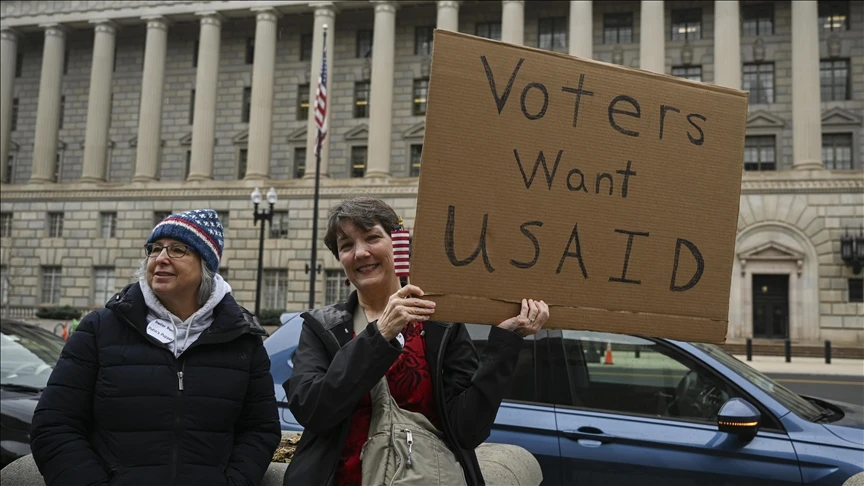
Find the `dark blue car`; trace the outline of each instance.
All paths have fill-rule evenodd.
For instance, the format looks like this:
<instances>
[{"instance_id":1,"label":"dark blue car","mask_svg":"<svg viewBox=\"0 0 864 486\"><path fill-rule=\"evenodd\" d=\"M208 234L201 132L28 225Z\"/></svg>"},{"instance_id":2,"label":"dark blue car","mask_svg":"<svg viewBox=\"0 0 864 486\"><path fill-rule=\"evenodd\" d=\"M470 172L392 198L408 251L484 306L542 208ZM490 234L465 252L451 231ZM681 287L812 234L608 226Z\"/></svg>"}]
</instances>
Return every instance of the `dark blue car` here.
<instances>
[{"instance_id":1,"label":"dark blue car","mask_svg":"<svg viewBox=\"0 0 864 486\"><path fill-rule=\"evenodd\" d=\"M500 408L489 442L516 444L530 451L541 464L545 485L752 485L793 484L840 485L849 477L864 470L864 408L798 395L712 345L584 331L546 330L524 341L512 392ZM303 431L288 409L281 384L290 377L302 323L299 314L285 314L282 327L264 342L270 356L283 430ZM479 353L485 345L489 329L485 326L467 326ZM611 364L606 364L606 349L611 349Z\"/></svg>"}]
</instances>

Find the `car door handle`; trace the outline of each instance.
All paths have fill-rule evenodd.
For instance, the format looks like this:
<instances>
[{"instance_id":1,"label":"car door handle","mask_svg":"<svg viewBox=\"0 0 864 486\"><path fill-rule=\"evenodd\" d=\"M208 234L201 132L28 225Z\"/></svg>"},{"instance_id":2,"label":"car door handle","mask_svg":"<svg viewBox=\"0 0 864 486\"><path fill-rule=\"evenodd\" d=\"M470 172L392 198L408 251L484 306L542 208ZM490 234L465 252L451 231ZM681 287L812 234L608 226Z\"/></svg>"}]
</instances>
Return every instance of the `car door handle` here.
<instances>
[{"instance_id":1,"label":"car door handle","mask_svg":"<svg viewBox=\"0 0 864 486\"><path fill-rule=\"evenodd\" d=\"M615 437L611 435L603 433L603 431L597 428L588 426L583 426L575 431L569 430L562 431L561 434L569 439L578 441L585 440L595 441L602 444L614 442L615 441Z\"/></svg>"}]
</instances>

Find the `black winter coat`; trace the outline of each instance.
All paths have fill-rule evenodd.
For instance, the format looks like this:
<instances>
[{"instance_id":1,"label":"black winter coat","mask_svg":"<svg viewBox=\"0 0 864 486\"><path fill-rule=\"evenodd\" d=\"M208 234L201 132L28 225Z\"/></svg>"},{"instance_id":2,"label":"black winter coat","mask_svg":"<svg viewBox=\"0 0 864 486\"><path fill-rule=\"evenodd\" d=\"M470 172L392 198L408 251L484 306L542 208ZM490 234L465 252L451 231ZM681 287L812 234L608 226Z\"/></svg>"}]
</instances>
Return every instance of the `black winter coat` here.
<instances>
[{"instance_id":1,"label":"black winter coat","mask_svg":"<svg viewBox=\"0 0 864 486\"><path fill-rule=\"evenodd\" d=\"M291 413L305 429L284 479L285 486L312 485L332 485L348 431L351 416L357 404L385 374L401 353L401 347L396 340L387 342L373 322L353 340L353 312L358 304L356 290L346 302L303 313L304 323L294 360L294 370L291 378L283 384ZM512 331L491 327L487 346L480 361L464 324L429 321L424 323L427 361L430 365L434 398L447 441L461 463L470 486L484 484L474 449L488 438L502 400L509 389L523 339Z\"/></svg>"},{"instance_id":2,"label":"black winter coat","mask_svg":"<svg viewBox=\"0 0 864 486\"><path fill-rule=\"evenodd\" d=\"M214 308L214 322L177 359L167 346L146 335L147 308L138 283L126 287L102 309L91 313L83 319L67 343L34 413L31 434L31 450L47 485L259 485L281 437L268 356L261 341L266 332L229 294Z\"/></svg>"}]
</instances>

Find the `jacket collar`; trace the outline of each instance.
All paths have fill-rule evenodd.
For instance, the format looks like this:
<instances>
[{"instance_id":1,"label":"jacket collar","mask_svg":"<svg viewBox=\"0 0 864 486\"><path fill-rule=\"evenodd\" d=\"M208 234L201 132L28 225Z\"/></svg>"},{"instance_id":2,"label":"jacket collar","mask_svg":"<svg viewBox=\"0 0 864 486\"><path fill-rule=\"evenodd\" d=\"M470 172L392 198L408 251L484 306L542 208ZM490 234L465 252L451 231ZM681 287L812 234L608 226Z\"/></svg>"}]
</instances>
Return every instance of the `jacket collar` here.
<instances>
[{"instance_id":1,"label":"jacket collar","mask_svg":"<svg viewBox=\"0 0 864 486\"><path fill-rule=\"evenodd\" d=\"M214 321L202 334L198 341L209 342L223 342L231 340L237 335L250 334L264 336L268 335L254 315L242 307L236 302L231 294L227 294L214 308ZM139 283L127 285L107 303L106 307L125 319L130 324L140 332L146 336L148 308Z\"/></svg>"}]
</instances>

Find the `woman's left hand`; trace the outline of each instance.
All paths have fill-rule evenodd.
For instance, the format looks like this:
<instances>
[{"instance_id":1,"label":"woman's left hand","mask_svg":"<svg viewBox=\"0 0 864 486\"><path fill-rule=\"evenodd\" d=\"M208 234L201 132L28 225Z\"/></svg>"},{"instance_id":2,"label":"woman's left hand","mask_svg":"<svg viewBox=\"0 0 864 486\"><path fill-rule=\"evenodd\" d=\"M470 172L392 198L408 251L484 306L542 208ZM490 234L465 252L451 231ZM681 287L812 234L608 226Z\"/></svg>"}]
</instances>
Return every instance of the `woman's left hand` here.
<instances>
[{"instance_id":1,"label":"woman's left hand","mask_svg":"<svg viewBox=\"0 0 864 486\"><path fill-rule=\"evenodd\" d=\"M535 334L541 330L549 317L549 306L542 300L537 301L530 299L523 299L520 314L514 317L501 322L498 327L512 331L523 337Z\"/></svg>"}]
</instances>

